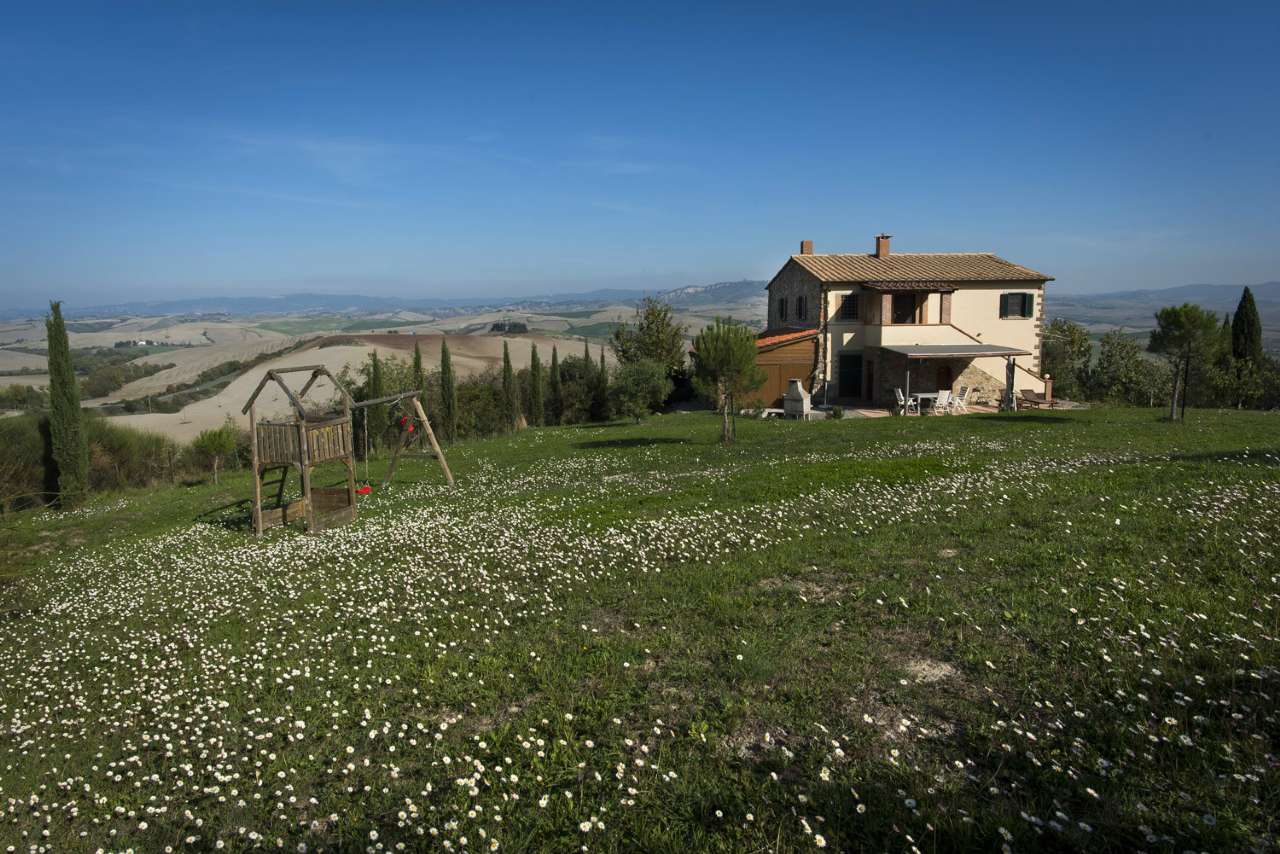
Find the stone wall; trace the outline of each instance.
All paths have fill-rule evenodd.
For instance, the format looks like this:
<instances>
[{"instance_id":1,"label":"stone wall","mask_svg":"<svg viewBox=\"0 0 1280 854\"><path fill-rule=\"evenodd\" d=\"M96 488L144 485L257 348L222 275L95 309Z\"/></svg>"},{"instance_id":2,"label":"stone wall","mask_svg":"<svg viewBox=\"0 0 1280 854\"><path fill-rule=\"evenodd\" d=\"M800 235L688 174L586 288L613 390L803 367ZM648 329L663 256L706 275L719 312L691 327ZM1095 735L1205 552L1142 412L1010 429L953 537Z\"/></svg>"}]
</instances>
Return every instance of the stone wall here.
<instances>
[{"instance_id":1,"label":"stone wall","mask_svg":"<svg viewBox=\"0 0 1280 854\"><path fill-rule=\"evenodd\" d=\"M820 312L821 288L817 279L797 263L789 260L769 284L768 329L803 328L815 328L821 323ZM778 303L781 298L787 300L787 317L784 321L779 317ZM803 317L797 316L797 299L800 295L805 297L805 313Z\"/></svg>"},{"instance_id":2,"label":"stone wall","mask_svg":"<svg viewBox=\"0 0 1280 854\"><path fill-rule=\"evenodd\" d=\"M970 359L912 361L911 392L934 392L939 390L937 386L937 368L945 363L952 368L952 383L949 389L955 392L963 385L970 386L969 403L980 402L998 405L1004 388L1004 380L979 367ZM905 387L906 356L878 350L879 356L876 366L876 404L885 407L896 406L896 389Z\"/></svg>"},{"instance_id":3,"label":"stone wall","mask_svg":"<svg viewBox=\"0 0 1280 854\"><path fill-rule=\"evenodd\" d=\"M985 403L995 405L999 405L1005 386L1003 377L998 378L971 362L959 375L954 382L953 389L958 390L960 386L965 385L969 386L971 390L968 398L968 403Z\"/></svg>"}]
</instances>

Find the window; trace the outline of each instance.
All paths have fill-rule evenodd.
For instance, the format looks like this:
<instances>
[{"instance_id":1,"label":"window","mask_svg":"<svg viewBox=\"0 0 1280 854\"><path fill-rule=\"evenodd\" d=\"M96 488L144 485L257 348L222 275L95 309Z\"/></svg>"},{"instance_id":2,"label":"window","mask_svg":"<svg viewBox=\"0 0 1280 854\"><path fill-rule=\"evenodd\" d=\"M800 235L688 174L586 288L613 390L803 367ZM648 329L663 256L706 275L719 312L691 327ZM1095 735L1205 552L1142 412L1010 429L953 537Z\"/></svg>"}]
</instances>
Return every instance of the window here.
<instances>
[{"instance_id":1,"label":"window","mask_svg":"<svg viewBox=\"0 0 1280 854\"><path fill-rule=\"evenodd\" d=\"M787 319L787 300L781 297L778 301L778 307L777 311L778 315L778 320L784 323Z\"/></svg>"},{"instance_id":2,"label":"window","mask_svg":"<svg viewBox=\"0 0 1280 854\"><path fill-rule=\"evenodd\" d=\"M839 312L840 319L846 321L855 321L859 319L859 303L860 301L858 293L843 295Z\"/></svg>"},{"instance_id":3,"label":"window","mask_svg":"<svg viewBox=\"0 0 1280 854\"><path fill-rule=\"evenodd\" d=\"M892 324L912 324L917 323L917 310L918 302L917 295L913 293L898 293L892 295Z\"/></svg>"},{"instance_id":4,"label":"window","mask_svg":"<svg viewBox=\"0 0 1280 854\"><path fill-rule=\"evenodd\" d=\"M1000 318L1033 318L1034 302L1034 293L1008 293L1000 295Z\"/></svg>"},{"instance_id":5,"label":"window","mask_svg":"<svg viewBox=\"0 0 1280 854\"><path fill-rule=\"evenodd\" d=\"M796 310L797 320L805 320L807 316L806 311L806 297L802 295L797 297L796 302Z\"/></svg>"}]
</instances>

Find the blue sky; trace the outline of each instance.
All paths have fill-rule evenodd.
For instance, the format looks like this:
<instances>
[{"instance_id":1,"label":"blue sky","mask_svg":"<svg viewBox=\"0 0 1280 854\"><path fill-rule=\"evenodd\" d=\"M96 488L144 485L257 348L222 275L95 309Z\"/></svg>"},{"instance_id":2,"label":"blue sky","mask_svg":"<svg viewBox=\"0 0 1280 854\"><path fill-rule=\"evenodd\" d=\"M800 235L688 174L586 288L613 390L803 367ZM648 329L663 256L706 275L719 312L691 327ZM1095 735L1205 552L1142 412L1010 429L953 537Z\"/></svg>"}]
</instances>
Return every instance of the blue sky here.
<instances>
[{"instance_id":1,"label":"blue sky","mask_svg":"<svg viewBox=\"0 0 1280 854\"><path fill-rule=\"evenodd\" d=\"M1034 4L611 4L129 2L7 5L0 48L0 305L34 305L54 296L79 305L190 294L318 291L427 296L529 293L607 287L669 287L772 274L805 237L823 251L869 251L874 233L887 229L900 249L992 251L1054 275L1064 292L1280 279L1280 59L1280 6L1220 4Z\"/></svg>"}]
</instances>

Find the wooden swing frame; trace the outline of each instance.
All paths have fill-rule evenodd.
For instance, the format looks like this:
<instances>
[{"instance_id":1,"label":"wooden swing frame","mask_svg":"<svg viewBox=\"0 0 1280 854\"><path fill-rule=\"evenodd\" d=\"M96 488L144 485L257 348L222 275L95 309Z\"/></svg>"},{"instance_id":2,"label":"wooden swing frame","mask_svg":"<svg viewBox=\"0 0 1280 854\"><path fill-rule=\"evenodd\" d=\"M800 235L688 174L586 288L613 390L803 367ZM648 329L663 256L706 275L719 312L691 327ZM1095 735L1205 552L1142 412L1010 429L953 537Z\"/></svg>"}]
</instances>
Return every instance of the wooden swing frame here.
<instances>
[{"instance_id":1,"label":"wooden swing frame","mask_svg":"<svg viewBox=\"0 0 1280 854\"><path fill-rule=\"evenodd\" d=\"M412 400L412 414L422 425L449 486L455 482L419 399L419 392L409 392L356 403L337 379L322 364L268 370L242 410L250 420L251 465L254 481L252 519L255 536L261 537L265 528L286 525L302 516L308 533L353 522L357 516L352 410L396 401L403 410L405 400ZM328 378L342 398L342 412L331 417L309 420L302 401L320 378ZM293 419L277 421L259 421L255 402L268 383L274 381L282 389L294 411ZM346 487L312 487L312 470L320 463L339 460L346 469ZM262 504L263 474L273 469L282 470L275 507L264 511ZM298 469L302 485L302 498L285 504L283 500L285 483L290 468ZM303 388L297 394L287 386L282 374L311 372ZM390 481L401 451L410 442L407 438L396 449L384 485Z\"/></svg>"},{"instance_id":2,"label":"wooden swing frame","mask_svg":"<svg viewBox=\"0 0 1280 854\"><path fill-rule=\"evenodd\" d=\"M410 391L355 403L352 408L365 408L373 406L395 403L410 421L419 423L429 441L433 456L438 460L447 483L451 488L455 483L442 450L438 443L420 400L421 391ZM394 448L390 465L382 483L384 487L392 480L400 455L413 441L412 431L405 430L400 440ZM406 401L411 401L411 406L406 407Z\"/></svg>"}]
</instances>

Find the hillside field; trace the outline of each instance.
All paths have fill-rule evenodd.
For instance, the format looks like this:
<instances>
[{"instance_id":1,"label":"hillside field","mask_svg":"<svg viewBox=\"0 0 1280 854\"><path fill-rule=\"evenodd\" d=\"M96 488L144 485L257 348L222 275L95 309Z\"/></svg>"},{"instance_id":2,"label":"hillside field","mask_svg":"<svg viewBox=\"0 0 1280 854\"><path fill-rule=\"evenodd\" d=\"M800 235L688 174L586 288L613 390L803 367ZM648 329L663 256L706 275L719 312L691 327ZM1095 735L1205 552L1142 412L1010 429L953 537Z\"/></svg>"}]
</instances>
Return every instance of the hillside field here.
<instances>
[{"instance_id":1,"label":"hillside field","mask_svg":"<svg viewBox=\"0 0 1280 854\"><path fill-rule=\"evenodd\" d=\"M447 491L432 459L403 462L395 485L363 499L357 524L315 536L277 530L258 542L245 533L248 476L98 497L81 511L0 516L0 848L7 850L375 850L804 851L1275 850L1279 828L1280 422L1272 413L1191 411L1185 424L1166 423L1152 410L1096 409L1082 412L813 422L739 421L739 444L722 449L712 414L666 415L638 424L546 429L447 449L459 486Z\"/></svg>"}]
</instances>

